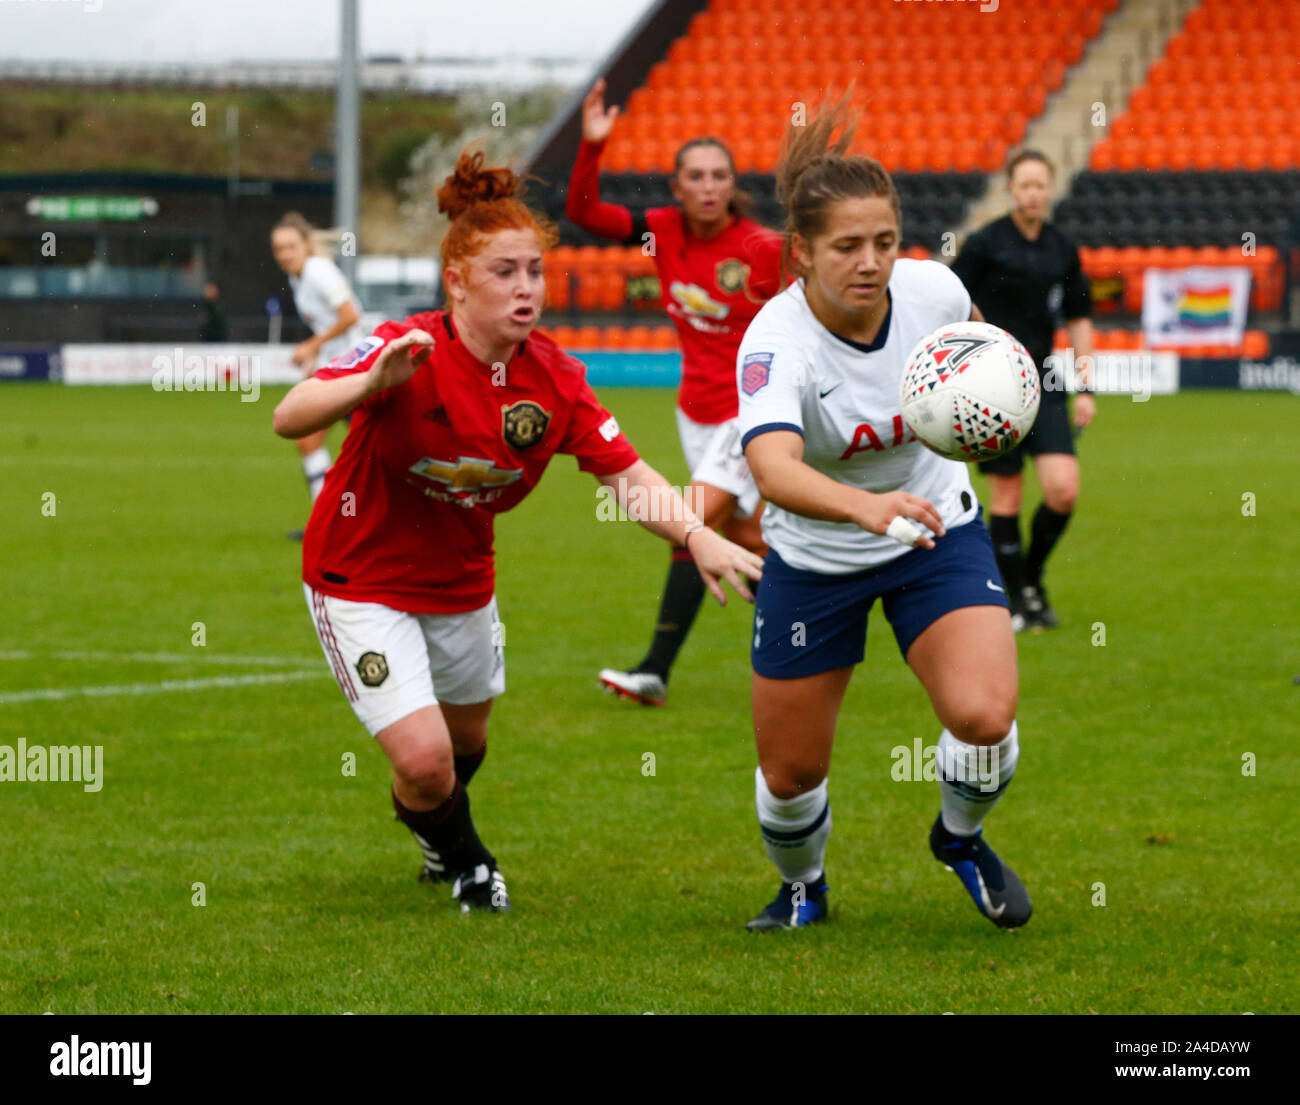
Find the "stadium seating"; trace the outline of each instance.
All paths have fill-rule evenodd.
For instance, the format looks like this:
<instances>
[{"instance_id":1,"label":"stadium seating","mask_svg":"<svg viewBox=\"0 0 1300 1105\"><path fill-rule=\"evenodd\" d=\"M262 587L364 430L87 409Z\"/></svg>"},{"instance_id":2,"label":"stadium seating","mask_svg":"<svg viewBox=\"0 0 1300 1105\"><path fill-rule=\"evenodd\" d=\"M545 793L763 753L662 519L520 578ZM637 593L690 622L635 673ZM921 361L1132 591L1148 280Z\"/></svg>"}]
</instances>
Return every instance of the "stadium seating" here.
<instances>
[{"instance_id":1,"label":"stadium seating","mask_svg":"<svg viewBox=\"0 0 1300 1105\"><path fill-rule=\"evenodd\" d=\"M618 325L577 327L562 325L546 328L552 337L564 348L579 351L599 350L673 352L679 349L676 331L672 326L659 324L652 326L641 325L628 327Z\"/></svg>"},{"instance_id":2,"label":"stadium seating","mask_svg":"<svg viewBox=\"0 0 1300 1105\"><path fill-rule=\"evenodd\" d=\"M1242 4L1234 0L1206 0L1189 14L1182 29L1170 40L1165 55L1154 64L1105 138L1091 151L1090 166L1093 170L1283 170L1300 165L1300 135L1295 124L1294 105L1300 97L1300 5L1287 2Z\"/></svg>"},{"instance_id":3,"label":"stadium seating","mask_svg":"<svg viewBox=\"0 0 1300 1105\"><path fill-rule=\"evenodd\" d=\"M715 133L731 142L740 171L770 171L776 163L782 132L797 112L814 110L826 89L853 89L852 101L864 112L854 148L878 157L890 171L994 172L1085 48L1119 0L1061 0L1019 6L1013 19L988 19L975 4L901 4L893 0L827 0L810 8L803 0L713 0L651 70L645 85L633 92L606 151L606 168L615 173L667 172L677 148L690 135ZM977 81L958 65L934 65L918 80L918 66L933 42L952 39L981 60Z\"/></svg>"},{"instance_id":4,"label":"stadium seating","mask_svg":"<svg viewBox=\"0 0 1300 1105\"><path fill-rule=\"evenodd\" d=\"M1141 331L1118 328L1105 328L1095 327L1094 332L1094 349L1096 353L1151 351L1156 352L1166 349L1176 349L1181 356L1192 358L1241 358L1262 359L1268 356L1270 345L1269 334L1260 330L1245 330L1241 344L1218 345L1168 346L1160 345L1148 346ZM1064 350L1070 345L1067 331L1061 328L1054 335L1054 348Z\"/></svg>"},{"instance_id":5,"label":"stadium seating","mask_svg":"<svg viewBox=\"0 0 1300 1105\"><path fill-rule=\"evenodd\" d=\"M1289 3L1240 4L1229 0L1203 0L1188 16L1102 140L1090 151L1089 164L1054 210L1054 220L1079 242L1100 313L1141 313L1145 269L1199 266L1246 266L1252 273L1251 310L1265 313L1281 311L1286 303L1286 252L1300 240L1300 132L1292 106L1300 95L1300 5ZM1244 351L1259 350L1263 334L1248 331Z\"/></svg>"},{"instance_id":6,"label":"stadium seating","mask_svg":"<svg viewBox=\"0 0 1300 1105\"><path fill-rule=\"evenodd\" d=\"M637 209L673 203L668 181L677 148L691 136L714 133L729 145L737 161L739 186L752 198L755 218L777 228L784 224L772 174L783 130L801 104L812 112L825 93L848 89L862 114L854 149L878 157L893 174L902 201L904 250L914 256L936 254L1012 149L1119 0L1048 0L1016 6L1014 20L982 18L977 5L863 0L825 0L811 9L801 0L711 0L629 96L602 159L601 198ZM1145 269L1243 265L1252 271L1251 312L1278 313L1286 306L1288 252L1300 239L1300 131L1291 105L1300 99L1300 2L1242 6L1230 0L1202 0L1149 72L1052 215L1080 245L1099 319L1132 323L1141 312ZM563 244L548 257L548 300L552 315L572 323L611 322L594 336L618 349L667 339L641 327L658 313L658 286L651 260L587 234L563 219L565 181L543 185L539 203L560 226ZM966 81L960 66L931 66L918 81L918 65L934 40L959 39L982 61L978 81ZM1263 332L1251 331L1233 356L1268 344ZM1103 340L1141 341L1121 326Z\"/></svg>"},{"instance_id":7,"label":"stadium seating","mask_svg":"<svg viewBox=\"0 0 1300 1105\"><path fill-rule=\"evenodd\" d=\"M1247 240L1259 245L1280 245L1294 234L1294 221L1300 212L1300 169L1242 172L1204 170L1183 172L1121 171L1093 171L1078 174L1069 195L1057 204L1053 217L1062 228L1088 247L1181 245L1240 249ZM1245 233L1253 234L1253 239L1242 239Z\"/></svg>"},{"instance_id":8,"label":"stadium seating","mask_svg":"<svg viewBox=\"0 0 1300 1105\"><path fill-rule=\"evenodd\" d=\"M1114 278L1122 281L1122 300L1124 311L1135 314L1142 312L1143 274L1149 268L1179 269L1196 266L1215 267L1248 267L1252 275L1251 308L1257 311L1275 311L1281 308L1285 281L1285 270L1277 248L1270 246L1258 247L1254 255L1243 255L1240 247L1146 247L1131 246L1122 248L1104 247L1094 249L1081 246L1080 255L1085 273L1096 282Z\"/></svg>"}]
</instances>

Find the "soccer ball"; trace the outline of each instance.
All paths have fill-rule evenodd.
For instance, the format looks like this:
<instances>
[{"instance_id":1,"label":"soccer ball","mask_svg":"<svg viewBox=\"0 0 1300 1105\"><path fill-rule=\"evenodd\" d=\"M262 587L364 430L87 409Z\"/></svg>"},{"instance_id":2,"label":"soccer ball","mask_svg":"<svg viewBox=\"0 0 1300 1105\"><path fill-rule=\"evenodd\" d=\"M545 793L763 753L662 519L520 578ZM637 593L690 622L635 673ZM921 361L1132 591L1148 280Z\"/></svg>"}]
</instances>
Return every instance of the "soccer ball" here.
<instances>
[{"instance_id":1,"label":"soccer ball","mask_svg":"<svg viewBox=\"0 0 1300 1105\"><path fill-rule=\"evenodd\" d=\"M1041 387L1035 364L1023 345L1006 331L988 323L965 321L941 326L920 341L909 356L899 388L903 421L922 443L945 458L961 461L988 460L1004 454L1019 444L1030 431L1039 408Z\"/></svg>"}]
</instances>

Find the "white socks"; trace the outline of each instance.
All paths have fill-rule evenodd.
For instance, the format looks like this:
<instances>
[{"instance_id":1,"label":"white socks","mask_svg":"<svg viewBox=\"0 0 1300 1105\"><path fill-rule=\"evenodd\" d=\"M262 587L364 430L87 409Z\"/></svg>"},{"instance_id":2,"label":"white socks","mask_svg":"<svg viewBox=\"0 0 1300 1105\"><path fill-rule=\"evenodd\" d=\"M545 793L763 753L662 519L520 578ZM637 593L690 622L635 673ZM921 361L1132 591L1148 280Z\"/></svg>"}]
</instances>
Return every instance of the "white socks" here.
<instances>
[{"instance_id":1,"label":"white socks","mask_svg":"<svg viewBox=\"0 0 1300 1105\"><path fill-rule=\"evenodd\" d=\"M302 457L302 469L308 485L310 499L314 503L322 488L326 472L330 466L330 455L326 447L322 446Z\"/></svg>"},{"instance_id":2,"label":"white socks","mask_svg":"<svg viewBox=\"0 0 1300 1105\"><path fill-rule=\"evenodd\" d=\"M1014 773L1019 757L1017 724L1013 722L1009 731L1000 743L990 746L978 746L961 741L945 728L942 733L938 748L938 756L943 825L951 833L961 836L973 835L1004 792Z\"/></svg>"},{"instance_id":3,"label":"white socks","mask_svg":"<svg viewBox=\"0 0 1300 1105\"><path fill-rule=\"evenodd\" d=\"M973 836L1000 798L1014 774L1019 757L1017 725L1014 721L1007 735L995 746L978 746L961 741L945 728L938 745L943 826L957 836ZM770 792L761 768L755 773L755 798L760 830L767 851L785 883L808 882L824 873L824 858L832 826L826 779L810 791L789 799L780 799Z\"/></svg>"},{"instance_id":4,"label":"white socks","mask_svg":"<svg viewBox=\"0 0 1300 1105\"><path fill-rule=\"evenodd\" d=\"M831 829L831 819L826 779L812 790L791 799L776 798L768 788L762 771L759 767L756 771L756 805L761 834L769 856L778 868L785 883L809 882L823 873L825 852Z\"/></svg>"}]
</instances>

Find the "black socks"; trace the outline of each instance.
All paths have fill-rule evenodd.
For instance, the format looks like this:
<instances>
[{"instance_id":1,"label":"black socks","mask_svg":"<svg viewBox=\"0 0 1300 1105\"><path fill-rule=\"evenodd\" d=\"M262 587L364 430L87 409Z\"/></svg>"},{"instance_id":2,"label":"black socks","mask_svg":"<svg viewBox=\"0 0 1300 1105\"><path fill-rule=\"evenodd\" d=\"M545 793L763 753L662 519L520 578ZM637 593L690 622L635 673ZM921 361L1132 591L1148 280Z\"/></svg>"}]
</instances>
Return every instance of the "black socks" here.
<instances>
[{"instance_id":1,"label":"black socks","mask_svg":"<svg viewBox=\"0 0 1300 1105\"><path fill-rule=\"evenodd\" d=\"M411 830L431 867L436 863L445 867L447 874L453 876L472 869L481 862L495 868L495 861L480 840L470 817L470 803L468 793L459 778L451 795L435 809L424 811L413 811L404 806L394 792L392 798L397 817Z\"/></svg>"},{"instance_id":2,"label":"black socks","mask_svg":"<svg viewBox=\"0 0 1300 1105\"><path fill-rule=\"evenodd\" d=\"M1024 583L1035 587L1040 584L1046 560L1065 530L1071 517L1070 513L1057 513L1042 503L1034 516L1031 528L1031 540L1028 553L1024 560Z\"/></svg>"},{"instance_id":3,"label":"black socks","mask_svg":"<svg viewBox=\"0 0 1300 1105\"><path fill-rule=\"evenodd\" d=\"M649 652L635 671L654 673L667 682L670 669L689 632L706 592L706 587L689 553L683 548L673 549L671 564L661 602L658 620Z\"/></svg>"},{"instance_id":4,"label":"black socks","mask_svg":"<svg viewBox=\"0 0 1300 1105\"><path fill-rule=\"evenodd\" d=\"M463 755L454 755L454 768L456 776L461 785L467 786L486 756L486 743L476 752Z\"/></svg>"},{"instance_id":5,"label":"black socks","mask_svg":"<svg viewBox=\"0 0 1300 1105\"><path fill-rule=\"evenodd\" d=\"M1022 552L1019 515L995 515L990 515L990 534L994 547L996 560L1009 598L1014 602L1019 602L1023 585Z\"/></svg>"}]
</instances>

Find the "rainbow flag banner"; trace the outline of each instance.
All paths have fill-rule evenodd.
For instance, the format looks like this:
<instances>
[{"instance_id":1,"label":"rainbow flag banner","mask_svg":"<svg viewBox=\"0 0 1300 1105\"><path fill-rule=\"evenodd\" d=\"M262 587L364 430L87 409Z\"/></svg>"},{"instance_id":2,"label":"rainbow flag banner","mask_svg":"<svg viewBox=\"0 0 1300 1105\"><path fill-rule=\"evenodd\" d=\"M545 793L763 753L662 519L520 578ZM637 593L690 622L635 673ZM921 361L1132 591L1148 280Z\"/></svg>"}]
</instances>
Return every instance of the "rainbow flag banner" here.
<instances>
[{"instance_id":1,"label":"rainbow flag banner","mask_svg":"<svg viewBox=\"0 0 1300 1105\"><path fill-rule=\"evenodd\" d=\"M1153 345L1184 345L1235 344L1241 342L1246 323L1251 281L1250 270L1244 267L1196 267L1184 269L1149 269L1145 271L1142 322L1147 343Z\"/></svg>"}]
</instances>

